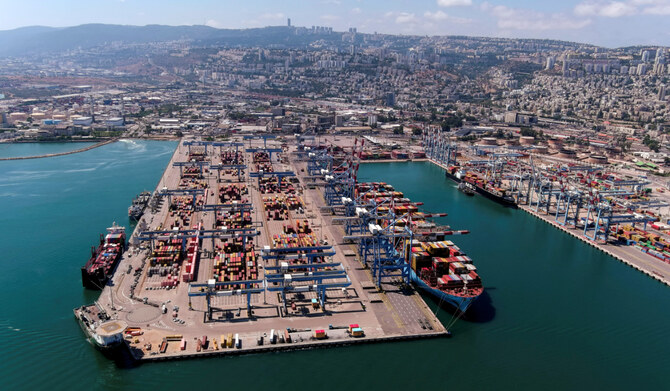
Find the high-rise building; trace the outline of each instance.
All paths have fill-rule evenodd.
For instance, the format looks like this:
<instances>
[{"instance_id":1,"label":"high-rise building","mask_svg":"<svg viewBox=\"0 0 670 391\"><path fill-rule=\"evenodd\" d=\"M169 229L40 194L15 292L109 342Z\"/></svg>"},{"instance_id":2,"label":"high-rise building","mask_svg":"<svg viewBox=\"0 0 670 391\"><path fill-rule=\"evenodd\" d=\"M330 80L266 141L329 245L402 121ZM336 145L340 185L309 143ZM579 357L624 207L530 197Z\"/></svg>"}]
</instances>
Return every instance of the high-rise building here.
<instances>
[{"instance_id":1,"label":"high-rise building","mask_svg":"<svg viewBox=\"0 0 670 391\"><path fill-rule=\"evenodd\" d=\"M665 53L663 48L657 48L655 59L655 62L658 63L664 63L665 58Z\"/></svg>"},{"instance_id":2,"label":"high-rise building","mask_svg":"<svg viewBox=\"0 0 670 391\"><path fill-rule=\"evenodd\" d=\"M555 62L555 58L556 57L551 56L547 57L546 65L545 69L547 70L551 70L554 68Z\"/></svg>"},{"instance_id":3,"label":"high-rise building","mask_svg":"<svg viewBox=\"0 0 670 391\"><path fill-rule=\"evenodd\" d=\"M648 50L644 50L642 53L641 60L644 62L648 62L650 59L651 53L652 52Z\"/></svg>"},{"instance_id":4,"label":"high-rise building","mask_svg":"<svg viewBox=\"0 0 670 391\"><path fill-rule=\"evenodd\" d=\"M647 65L645 64L638 64L637 71L637 75L645 75L647 71Z\"/></svg>"},{"instance_id":5,"label":"high-rise building","mask_svg":"<svg viewBox=\"0 0 670 391\"><path fill-rule=\"evenodd\" d=\"M385 101L386 106L392 107L395 106L395 96L394 92L389 92L386 94Z\"/></svg>"},{"instance_id":6,"label":"high-rise building","mask_svg":"<svg viewBox=\"0 0 670 391\"><path fill-rule=\"evenodd\" d=\"M291 18L289 18L288 17L287 22L288 27L291 27Z\"/></svg>"},{"instance_id":7,"label":"high-rise building","mask_svg":"<svg viewBox=\"0 0 670 391\"><path fill-rule=\"evenodd\" d=\"M659 89L658 98L658 99L662 101L665 100L666 91L666 87L665 85L661 85Z\"/></svg>"}]
</instances>

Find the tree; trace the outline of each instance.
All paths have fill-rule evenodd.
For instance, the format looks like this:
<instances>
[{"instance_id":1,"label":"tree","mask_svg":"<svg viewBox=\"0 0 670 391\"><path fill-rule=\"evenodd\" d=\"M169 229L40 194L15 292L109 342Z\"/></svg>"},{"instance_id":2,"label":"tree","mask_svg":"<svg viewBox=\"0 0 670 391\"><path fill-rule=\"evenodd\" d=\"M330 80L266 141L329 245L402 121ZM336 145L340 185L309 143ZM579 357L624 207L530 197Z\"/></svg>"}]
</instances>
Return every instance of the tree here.
<instances>
[{"instance_id":1,"label":"tree","mask_svg":"<svg viewBox=\"0 0 670 391\"><path fill-rule=\"evenodd\" d=\"M179 138L183 137L183 132L181 130L177 130L179 131L176 131L175 136Z\"/></svg>"},{"instance_id":2,"label":"tree","mask_svg":"<svg viewBox=\"0 0 670 391\"><path fill-rule=\"evenodd\" d=\"M412 134L416 136L422 135L423 132L422 129L418 128L413 128L412 130Z\"/></svg>"},{"instance_id":3,"label":"tree","mask_svg":"<svg viewBox=\"0 0 670 391\"><path fill-rule=\"evenodd\" d=\"M652 139L649 135L645 135L645 136L643 140L643 144L645 145L651 150L655 152L659 152L660 150L660 144L658 140L656 140Z\"/></svg>"}]
</instances>

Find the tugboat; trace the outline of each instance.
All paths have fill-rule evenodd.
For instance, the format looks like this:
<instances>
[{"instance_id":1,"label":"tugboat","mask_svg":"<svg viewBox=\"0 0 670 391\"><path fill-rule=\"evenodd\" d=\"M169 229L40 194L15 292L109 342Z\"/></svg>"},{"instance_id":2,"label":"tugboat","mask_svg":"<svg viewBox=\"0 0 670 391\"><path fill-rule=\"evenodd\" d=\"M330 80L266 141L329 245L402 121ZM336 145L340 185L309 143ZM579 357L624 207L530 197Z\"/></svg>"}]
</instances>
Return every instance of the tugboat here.
<instances>
[{"instance_id":1,"label":"tugboat","mask_svg":"<svg viewBox=\"0 0 670 391\"><path fill-rule=\"evenodd\" d=\"M151 192L145 191L136 196L133 200L131 204L128 209L128 215L130 219L134 221L138 221L142 216L151 198Z\"/></svg>"},{"instance_id":2,"label":"tugboat","mask_svg":"<svg viewBox=\"0 0 670 391\"><path fill-rule=\"evenodd\" d=\"M108 356L118 356L125 344L124 335L127 325L124 321L111 319L107 313L96 303L87 305L74 309L74 315L86 336L88 341L104 354Z\"/></svg>"},{"instance_id":3,"label":"tugboat","mask_svg":"<svg viewBox=\"0 0 670 391\"><path fill-rule=\"evenodd\" d=\"M468 196L474 196L476 192L476 190L473 185L467 182L462 182L458 184L458 189Z\"/></svg>"}]
</instances>

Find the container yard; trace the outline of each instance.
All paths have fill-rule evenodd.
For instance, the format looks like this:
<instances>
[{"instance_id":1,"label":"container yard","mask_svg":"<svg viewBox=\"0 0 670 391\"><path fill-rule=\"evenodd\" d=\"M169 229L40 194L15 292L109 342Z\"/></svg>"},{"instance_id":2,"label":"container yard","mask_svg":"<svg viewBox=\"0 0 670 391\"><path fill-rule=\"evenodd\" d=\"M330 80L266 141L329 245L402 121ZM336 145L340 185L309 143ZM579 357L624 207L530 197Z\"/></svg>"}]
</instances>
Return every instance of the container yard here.
<instances>
[{"instance_id":1,"label":"container yard","mask_svg":"<svg viewBox=\"0 0 670 391\"><path fill-rule=\"evenodd\" d=\"M271 137L246 136L230 142L183 141L177 148L129 242L129 246L97 303L112 321L125 321L124 340L135 360L145 361L343 345L355 343L446 336L450 333L437 319L418 293L409 285L408 262L400 274L379 272L379 261L362 254L362 242L379 240L379 232L359 233L355 239L348 229L353 218L351 197L356 198L355 173L361 153L359 144L348 141L338 154L329 154L319 145L279 143ZM412 213L416 221L429 217L420 215L419 203L406 203L392 210L398 213ZM469 273L467 265L453 264L450 273ZM385 229L401 230L409 223L383 223ZM372 201L367 194L360 202ZM374 198L378 201L384 194L380 192Z\"/></svg>"},{"instance_id":2,"label":"container yard","mask_svg":"<svg viewBox=\"0 0 670 391\"><path fill-rule=\"evenodd\" d=\"M540 149L535 146L523 145L464 145L453 142L438 132L424 134L423 146L430 161L444 169L446 177L456 182L466 182L472 184L480 194L506 207L516 207L593 246L632 267L665 284L670 286L670 233L667 218L670 207L670 200L664 189L653 185L646 175L620 164L616 166L593 163L593 159L568 156L566 150L556 143L549 143L553 153L546 148Z\"/></svg>"}]
</instances>

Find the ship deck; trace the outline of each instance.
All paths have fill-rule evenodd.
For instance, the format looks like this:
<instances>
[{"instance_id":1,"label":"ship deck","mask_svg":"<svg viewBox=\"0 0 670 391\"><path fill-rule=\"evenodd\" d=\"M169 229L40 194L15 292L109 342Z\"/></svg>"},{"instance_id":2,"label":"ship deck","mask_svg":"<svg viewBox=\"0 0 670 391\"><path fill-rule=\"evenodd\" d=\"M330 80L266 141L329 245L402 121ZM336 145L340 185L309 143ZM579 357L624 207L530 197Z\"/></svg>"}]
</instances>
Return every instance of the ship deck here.
<instances>
[{"instance_id":1,"label":"ship deck","mask_svg":"<svg viewBox=\"0 0 670 391\"><path fill-rule=\"evenodd\" d=\"M174 288L161 288L156 276L149 277L148 243L134 243L135 231L130 238L131 246L124 254L110 283L103 289L98 302L113 318L125 321L131 327L141 327L142 334L128 340L131 351L137 360L164 360L212 355L248 353L271 350L298 349L390 340L448 336L448 332L415 290L402 289L400 282L390 281L377 291L369 271L357 260L356 245L343 243L344 232L341 226L333 224L333 216L321 212L325 202L321 189L303 187L306 163L293 160L289 149L280 162L273 158L274 171L294 171L300 182L293 185L304 203L304 213L289 211L289 220L269 220L263 209L263 198L279 194L260 194L256 178L250 178L249 171L254 171L251 153L243 153L248 167L241 182L247 186L249 194L245 196L253 205L252 218L261 234L253 239L258 256L259 279L263 278L265 270L259 251L272 243L272 235L280 233L287 222L307 220L320 241L332 245L336 254L331 261L342 264L352 282L348 288L328 289L325 309L312 307L312 299L317 298L315 291L292 295L291 300L296 303L295 311L290 307L285 311L279 293L267 291L251 296L252 314L246 311L246 296L215 296L211 298L212 320L207 319L206 297L188 297L188 283L181 282ZM177 189L181 180L180 169L172 163L188 161L188 148L182 144L178 145L156 189ZM201 257L193 280L197 283L206 283L212 276L214 246L219 240L203 239L200 247ZM176 218L169 213L169 202L165 199L155 211L149 206L140 221L150 230L170 226ZM203 180L207 183L208 203L218 203L218 185L238 183L237 173L217 173L207 172ZM221 336L238 333L243 342L241 349L215 347L211 341L207 349L196 351L196 340L204 336L221 342ZM290 328L292 343L256 345L260 336L268 338L272 329L282 331ZM216 217L214 211L194 212L189 224L202 221L204 229L213 229ZM158 346L165 337L179 335L186 341L186 350L180 350L180 341L169 342L166 353L158 353ZM354 338L348 334L348 326L356 323L364 330L364 338ZM327 339L317 340L312 337L314 330L326 330ZM213 165L221 163L220 154L211 154L207 157ZM251 143L245 141L245 146L262 147L262 141ZM135 297L131 298L131 285L135 285ZM163 304L168 312L162 313Z\"/></svg>"}]
</instances>

